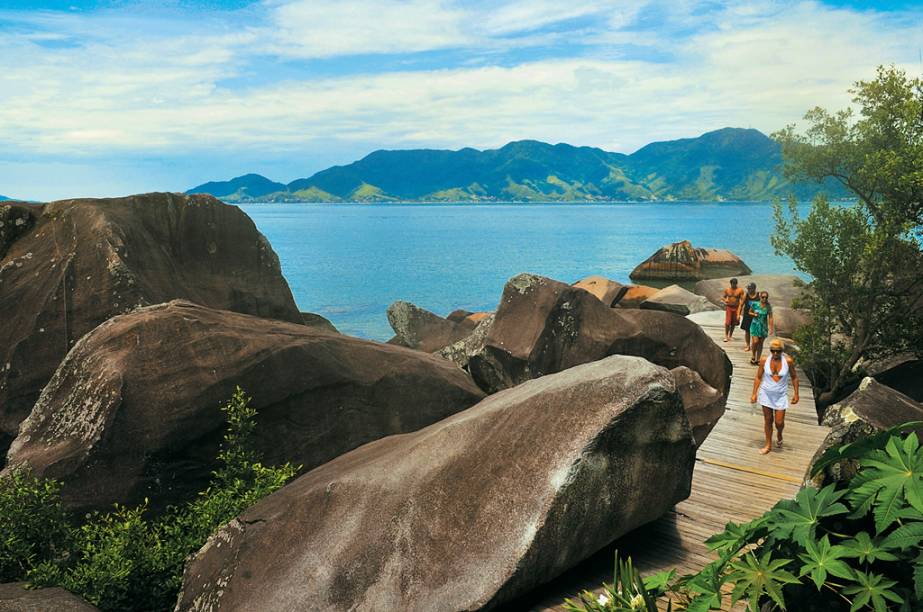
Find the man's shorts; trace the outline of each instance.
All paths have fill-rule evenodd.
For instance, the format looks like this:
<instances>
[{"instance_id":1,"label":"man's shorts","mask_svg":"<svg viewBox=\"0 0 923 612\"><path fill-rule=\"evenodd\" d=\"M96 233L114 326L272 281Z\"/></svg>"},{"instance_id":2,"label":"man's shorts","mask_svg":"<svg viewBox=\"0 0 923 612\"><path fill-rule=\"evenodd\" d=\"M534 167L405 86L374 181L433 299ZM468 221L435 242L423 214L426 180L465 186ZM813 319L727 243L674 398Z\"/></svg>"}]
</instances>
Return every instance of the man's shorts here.
<instances>
[{"instance_id":1,"label":"man's shorts","mask_svg":"<svg viewBox=\"0 0 923 612\"><path fill-rule=\"evenodd\" d=\"M726 306L725 326L735 326L739 324L738 315L738 311L737 307Z\"/></svg>"}]
</instances>

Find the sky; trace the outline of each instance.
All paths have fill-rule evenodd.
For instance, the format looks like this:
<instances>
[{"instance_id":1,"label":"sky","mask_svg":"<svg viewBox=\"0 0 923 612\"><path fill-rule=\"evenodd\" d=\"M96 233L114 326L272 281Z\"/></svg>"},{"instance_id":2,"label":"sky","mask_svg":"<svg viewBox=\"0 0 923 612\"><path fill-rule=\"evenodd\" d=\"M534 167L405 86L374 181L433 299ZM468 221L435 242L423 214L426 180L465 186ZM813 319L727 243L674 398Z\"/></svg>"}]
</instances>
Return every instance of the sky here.
<instances>
[{"instance_id":1,"label":"sky","mask_svg":"<svg viewBox=\"0 0 923 612\"><path fill-rule=\"evenodd\" d=\"M182 190L254 171L282 183L361 158L375 149L497 147L519 138L593 146L628 153L652 141L694 136L721 127L753 127L768 133L799 120L810 107L843 108L850 104L849 88L856 80L873 78L878 64L895 64L917 77L923 70L923 2L761 0L696 2L685 0L258 0L0 0L0 195L38 200Z\"/></svg>"}]
</instances>

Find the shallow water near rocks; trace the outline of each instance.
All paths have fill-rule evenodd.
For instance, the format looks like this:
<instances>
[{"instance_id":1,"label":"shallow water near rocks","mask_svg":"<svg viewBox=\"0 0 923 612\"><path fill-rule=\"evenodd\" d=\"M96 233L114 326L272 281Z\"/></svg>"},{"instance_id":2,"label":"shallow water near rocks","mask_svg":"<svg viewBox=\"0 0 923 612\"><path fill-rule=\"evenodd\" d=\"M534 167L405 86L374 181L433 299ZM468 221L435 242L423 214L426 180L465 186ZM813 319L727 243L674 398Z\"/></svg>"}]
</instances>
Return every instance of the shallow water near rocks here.
<instances>
[{"instance_id":1,"label":"shallow water near rocks","mask_svg":"<svg viewBox=\"0 0 923 612\"><path fill-rule=\"evenodd\" d=\"M686 239L698 247L730 248L757 273L794 273L792 261L774 254L769 238L774 226L770 202L666 202L658 203L435 204L253 204L241 206L272 243L300 309L327 316L343 333L382 341L392 336L385 313L387 305L400 298L444 316L458 307L474 311L496 309L505 282L519 272L531 272L571 283L593 273L626 283L632 269L664 244Z\"/></svg>"}]
</instances>

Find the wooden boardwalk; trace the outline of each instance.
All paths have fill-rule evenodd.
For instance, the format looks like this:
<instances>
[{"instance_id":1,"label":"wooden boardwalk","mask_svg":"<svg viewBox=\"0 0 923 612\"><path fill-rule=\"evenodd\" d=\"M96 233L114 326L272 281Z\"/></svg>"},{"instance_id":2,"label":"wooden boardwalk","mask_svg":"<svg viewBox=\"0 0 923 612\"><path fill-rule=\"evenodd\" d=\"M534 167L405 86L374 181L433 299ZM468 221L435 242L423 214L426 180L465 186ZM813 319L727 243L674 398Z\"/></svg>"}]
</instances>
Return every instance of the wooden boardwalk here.
<instances>
[{"instance_id":1,"label":"wooden boardwalk","mask_svg":"<svg viewBox=\"0 0 923 612\"><path fill-rule=\"evenodd\" d=\"M793 497L797 492L809 462L827 432L826 428L818 426L810 383L800 370L801 390L799 404L791 407L787 414L783 447L763 456L758 451L764 442L761 407L749 403L756 367L749 364L749 353L743 351L742 337L737 337L730 343L723 343L723 312L692 316L717 344L726 350L734 368L726 412L697 452L691 496L660 519L631 533L516 604L510 609L557 610L565 597L572 597L584 589L597 590L603 581L611 582L614 551L630 556L645 575L674 567L680 575L697 571L714 558L703 543L706 538L722 530L728 521L743 522L759 516L781 499Z\"/></svg>"}]
</instances>

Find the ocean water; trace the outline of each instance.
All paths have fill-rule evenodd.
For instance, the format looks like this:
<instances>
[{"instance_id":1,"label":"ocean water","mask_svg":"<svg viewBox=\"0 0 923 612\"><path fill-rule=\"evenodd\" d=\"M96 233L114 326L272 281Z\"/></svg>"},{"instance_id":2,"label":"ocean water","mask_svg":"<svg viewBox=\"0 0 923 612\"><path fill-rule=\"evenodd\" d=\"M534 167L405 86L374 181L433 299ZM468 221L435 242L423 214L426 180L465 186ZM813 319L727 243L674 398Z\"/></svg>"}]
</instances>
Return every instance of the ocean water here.
<instances>
[{"instance_id":1,"label":"ocean water","mask_svg":"<svg viewBox=\"0 0 923 612\"><path fill-rule=\"evenodd\" d=\"M769 238L774 226L770 202L666 202L662 203L521 204L254 204L241 206L272 243L300 309L325 315L342 333L384 341L393 335L386 318L386 307L395 300L405 300L444 316L458 307L473 311L496 309L505 282L519 272L531 272L568 282L596 273L627 284L631 270L664 244L686 239L699 247L730 248L757 273L794 273L790 260L774 254Z\"/></svg>"}]
</instances>

